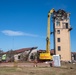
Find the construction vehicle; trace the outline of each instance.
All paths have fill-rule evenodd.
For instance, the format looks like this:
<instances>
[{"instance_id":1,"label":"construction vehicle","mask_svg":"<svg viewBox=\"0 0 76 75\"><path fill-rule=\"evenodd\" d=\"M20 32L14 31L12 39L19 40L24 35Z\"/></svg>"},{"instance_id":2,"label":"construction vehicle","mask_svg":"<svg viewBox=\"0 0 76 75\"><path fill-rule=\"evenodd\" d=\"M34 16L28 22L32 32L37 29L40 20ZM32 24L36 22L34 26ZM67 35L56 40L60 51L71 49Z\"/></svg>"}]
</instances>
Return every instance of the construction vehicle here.
<instances>
[{"instance_id":1,"label":"construction vehicle","mask_svg":"<svg viewBox=\"0 0 76 75\"><path fill-rule=\"evenodd\" d=\"M50 51L50 20L51 16L55 10L53 9L49 11L48 16L48 20L47 31L46 44L46 51L42 53L39 54L39 59L42 60L47 60L45 61L50 60L52 60L52 57Z\"/></svg>"}]
</instances>

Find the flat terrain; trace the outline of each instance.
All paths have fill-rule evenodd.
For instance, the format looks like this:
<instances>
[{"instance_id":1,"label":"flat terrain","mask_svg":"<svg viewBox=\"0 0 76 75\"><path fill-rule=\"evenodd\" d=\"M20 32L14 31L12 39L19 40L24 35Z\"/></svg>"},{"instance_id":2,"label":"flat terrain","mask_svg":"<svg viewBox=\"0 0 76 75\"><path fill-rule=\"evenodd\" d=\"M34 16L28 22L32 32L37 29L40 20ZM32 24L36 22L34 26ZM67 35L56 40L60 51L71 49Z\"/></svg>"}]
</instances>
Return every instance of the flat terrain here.
<instances>
[{"instance_id":1,"label":"flat terrain","mask_svg":"<svg viewBox=\"0 0 76 75\"><path fill-rule=\"evenodd\" d=\"M18 67L15 67L13 63L3 63L1 64L0 65L0 75L76 75L76 64L72 64L70 63L66 64L68 63L62 65L61 67L50 67L49 64L42 63L38 63L38 66L36 67L34 67L34 63L18 63Z\"/></svg>"}]
</instances>

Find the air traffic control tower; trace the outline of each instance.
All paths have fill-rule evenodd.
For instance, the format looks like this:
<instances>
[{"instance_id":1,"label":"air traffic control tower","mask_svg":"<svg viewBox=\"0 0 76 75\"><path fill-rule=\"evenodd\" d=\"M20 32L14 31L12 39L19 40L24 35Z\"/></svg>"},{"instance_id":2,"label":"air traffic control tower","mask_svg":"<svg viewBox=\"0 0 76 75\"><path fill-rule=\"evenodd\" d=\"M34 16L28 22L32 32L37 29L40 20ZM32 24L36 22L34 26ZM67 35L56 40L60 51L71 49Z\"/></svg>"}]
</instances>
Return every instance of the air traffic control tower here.
<instances>
[{"instance_id":1,"label":"air traffic control tower","mask_svg":"<svg viewBox=\"0 0 76 75\"><path fill-rule=\"evenodd\" d=\"M70 61L71 59L71 52L70 39L70 32L72 29L70 25L70 14L63 10L59 9L59 10L54 12L53 17L53 22L54 26L53 24L54 28L53 26L54 30L54 44L55 54L59 54L62 61Z\"/></svg>"}]
</instances>

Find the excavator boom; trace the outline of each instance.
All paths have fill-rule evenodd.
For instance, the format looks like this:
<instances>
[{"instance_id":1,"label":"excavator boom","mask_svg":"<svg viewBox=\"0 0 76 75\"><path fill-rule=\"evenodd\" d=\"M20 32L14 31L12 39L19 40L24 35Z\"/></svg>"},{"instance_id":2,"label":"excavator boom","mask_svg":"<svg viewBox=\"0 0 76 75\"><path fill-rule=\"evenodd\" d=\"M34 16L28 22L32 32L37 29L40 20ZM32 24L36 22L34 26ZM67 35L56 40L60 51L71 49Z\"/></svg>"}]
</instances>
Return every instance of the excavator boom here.
<instances>
[{"instance_id":1,"label":"excavator boom","mask_svg":"<svg viewBox=\"0 0 76 75\"><path fill-rule=\"evenodd\" d=\"M53 9L49 11L48 16L48 23L47 28L47 32L46 45L46 52L49 53L50 51L50 21L51 15L54 11L54 9Z\"/></svg>"},{"instance_id":2,"label":"excavator boom","mask_svg":"<svg viewBox=\"0 0 76 75\"><path fill-rule=\"evenodd\" d=\"M39 59L42 60L51 60L52 58L51 54L50 53L50 18L52 13L53 15L54 9L53 9L49 11L48 16L48 20L47 31L46 44L46 52L44 53L40 53L40 55Z\"/></svg>"}]
</instances>

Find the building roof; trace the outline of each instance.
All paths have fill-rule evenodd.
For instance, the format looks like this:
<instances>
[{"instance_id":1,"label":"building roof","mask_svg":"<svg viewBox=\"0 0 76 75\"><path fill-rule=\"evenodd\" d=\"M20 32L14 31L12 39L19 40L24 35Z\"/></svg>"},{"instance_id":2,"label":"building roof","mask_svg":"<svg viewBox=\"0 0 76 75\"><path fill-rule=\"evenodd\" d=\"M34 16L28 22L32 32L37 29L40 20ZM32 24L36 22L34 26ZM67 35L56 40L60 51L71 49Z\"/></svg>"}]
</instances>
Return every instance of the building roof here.
<instances>
[{"instance_id":1,"label":"building roof","mask_svg":"<svg viewBox=\"0 0 76 75\"><path fill-rule=\"evenodd\" d=\"M52 54L54 54L54 49L51 49L50 52ZM47 50L38 50L38 52L45 52Z\"/></svg>"},{"instance_id":2,"label":"building roof","mask_svg":"<svg viewBox=\"0 0 76 75\"><path fill-rule=\"evenodd\" d=\"M23 48L12 51L16 53L21 53L25 51L36 49L39 47L30 47L28 48ZM38 52L45 52L47 50L40 50L42 49L38 50ZM50 52L52 54L54 54L54 49L51 49ZM1 54L6 54L8 52L4 52ZM72 54L76 54L76 52L71 52Z\"/></svg>"},{"instance_id":3,"label":"building roof","mask_svg":"<svg viewBox=\"0 0 76 75\"><path fill-rule=\"evenodd\" d=\"M72 54L76 54L76 52L71 52Z\"/></svg>"},{"instance_id":4,"label":"building roof","mask_svg":"<svg viewBox=\"0 0 76 75\"><path fill-rule=\"evenodd\" d=\"M14 53L21 53L25 51L36 49L39 47L30 47L28 48L21 48L23 49L12 50ZM4 52L1 54L5 54L9 52L7 51L8 52Z\"/></svg>"},{"instance_id":5,"label":"building roof","mask_svg":"<svg viewBox=\"0 0 76 75\"><path fill-rule=\"evenodd\" d=\"M32 47L28 48L24 48L16 50L13 51L16 53L21 53L25 51L36 49L38 48L36 47Z\"/></svg>"},{"instance_id":6,"label":"building roof","mask_svg":"<svg viewBox=\"0 0 76 75\"><path fill-rule=\"evenodd\" d=\"M54 49L52 49L51 48L50 53L54 55ZM38 50L38 52L45 52L47 50ZM71 52L72 54L76 54L76 52Z\"/></svg>"}]
</instances>

